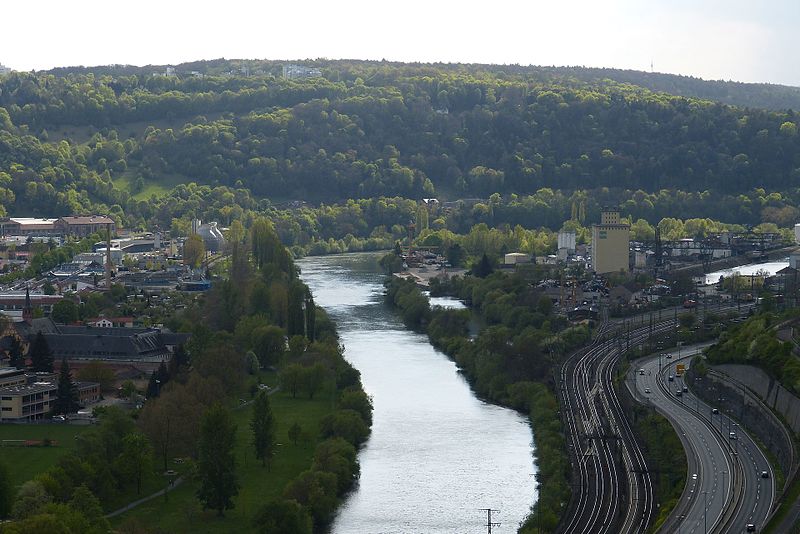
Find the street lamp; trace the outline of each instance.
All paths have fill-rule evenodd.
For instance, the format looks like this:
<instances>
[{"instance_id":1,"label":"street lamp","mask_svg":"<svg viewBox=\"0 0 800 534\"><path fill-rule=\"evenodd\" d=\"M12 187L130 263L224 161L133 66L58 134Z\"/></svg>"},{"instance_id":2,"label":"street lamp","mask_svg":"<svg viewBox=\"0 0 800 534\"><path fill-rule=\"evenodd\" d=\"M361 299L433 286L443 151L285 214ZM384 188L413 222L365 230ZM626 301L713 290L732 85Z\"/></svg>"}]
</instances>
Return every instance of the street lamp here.
<instances>
[{"instance_id":1,"label":"street lamp","mask_svg":"<svg viewBox=\"0 0 800 534\"><path fill-rule=\"evenodd\" d=\"M708 530L707 529L707 491L703 491L704 499L704 533L707 534Z\"/></svg>"}]
</instances>

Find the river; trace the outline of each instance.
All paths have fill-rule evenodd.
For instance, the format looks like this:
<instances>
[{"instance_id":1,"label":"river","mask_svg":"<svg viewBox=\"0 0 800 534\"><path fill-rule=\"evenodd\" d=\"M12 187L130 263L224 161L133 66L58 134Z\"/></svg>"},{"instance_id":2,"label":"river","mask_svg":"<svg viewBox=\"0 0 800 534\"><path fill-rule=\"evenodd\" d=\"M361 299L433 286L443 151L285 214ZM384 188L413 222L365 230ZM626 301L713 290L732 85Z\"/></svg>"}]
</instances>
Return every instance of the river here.
<instances>
[{"instance_id":1,"label":"river","mask_svg":"<svg viewBox=\"0 0 800 534\"><path fill-rule=\"evenodd\" d=\"M528 420L517 412L478 400L452 361L431 346L426 336L406 330L398 316L383 303L383 276L377 264L378 255L365 253L305 258L297 262L317 304L325 308L336 323L345 349L345 356L361 373L364 386L374 403L374 420L370 439L360 452L361 478L357 488L347 496L332 527L333 534L382 533L485 533L486 529L486 508L496 509L491 521L500 523L491 532L514 533L535 500L532 434Z\"/></svg>"}]
</instances>

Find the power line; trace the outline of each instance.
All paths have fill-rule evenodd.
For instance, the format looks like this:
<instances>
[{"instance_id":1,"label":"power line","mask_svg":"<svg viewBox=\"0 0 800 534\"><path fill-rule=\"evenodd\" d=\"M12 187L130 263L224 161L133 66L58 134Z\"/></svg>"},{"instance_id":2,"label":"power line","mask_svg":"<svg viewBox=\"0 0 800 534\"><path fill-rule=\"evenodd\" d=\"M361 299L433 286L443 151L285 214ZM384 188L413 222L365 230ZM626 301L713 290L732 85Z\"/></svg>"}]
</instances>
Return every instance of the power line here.
<instances>
[{"instance_id":1,"label":"power line","mask_svg":"<svg viewBox=\"0 0 800 534\"><path fill-rule=\"evenodd\" d=\"M487 533L490 534L492 533L492 527L500 526L500 522L492 522L492 513L499 513L499 510L488 508L482 508L481 511L485 511L487 514L487 524L486 522L487 529Z\"/></svg>"}]
</instances>

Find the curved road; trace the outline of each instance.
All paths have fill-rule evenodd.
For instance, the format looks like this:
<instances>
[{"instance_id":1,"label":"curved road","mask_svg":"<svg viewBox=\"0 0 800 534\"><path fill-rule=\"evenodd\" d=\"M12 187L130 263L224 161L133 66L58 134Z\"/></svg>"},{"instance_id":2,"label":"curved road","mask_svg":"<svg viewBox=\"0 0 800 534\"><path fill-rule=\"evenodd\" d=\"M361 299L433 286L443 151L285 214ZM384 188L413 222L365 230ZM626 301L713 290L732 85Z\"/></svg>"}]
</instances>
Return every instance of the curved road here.
<instances>
[{"instance_id":1,"label":"curved road","mask_svg":"<svg viewBox=\"0 0 800 534\"><path fill-rule=\"evenodd\" d=\"M669 530L694 534L710 532L745 532L746 524L753 523L760 530L771 510L775 495L772 469L763 453L749 436L724 414L714 414L711 408L689 392L681 377L675 377L675 367L678 362L688 365L688 356L699 352L700 348L682 351L683 358L678 360L678 350L670 352L671 358L653 357L637 362L632 369L638 398L652 404L669 419L678 430L687 452L689 469L686 489L676 510L679 515ZM761 478L762 471L769 472L769 478ZM731 439L730 432L734 433L736 439ZM673 381L668 380L669 374L674 377ZM682 396L676 396L679 389Z\"/></svg>"}]
</instances>

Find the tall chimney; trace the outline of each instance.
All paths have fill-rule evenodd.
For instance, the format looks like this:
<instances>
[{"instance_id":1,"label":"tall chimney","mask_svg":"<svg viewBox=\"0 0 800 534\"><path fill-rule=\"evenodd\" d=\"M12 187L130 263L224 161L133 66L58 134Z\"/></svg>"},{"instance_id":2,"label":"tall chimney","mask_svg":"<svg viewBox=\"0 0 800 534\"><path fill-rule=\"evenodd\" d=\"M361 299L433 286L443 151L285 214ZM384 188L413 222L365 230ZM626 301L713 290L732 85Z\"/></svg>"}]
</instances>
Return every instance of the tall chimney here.
<instances>
[{"instance_id":1,"label":"tall chimney","mask_svg":"<svg viewBox=\"0 0 800 534\"><path fill-rule=\"evenodd\" d=\"M107 232L106 249L105 281L106 288L109 292L111 288L111 272L112 268L111 251L111 227L110 223L106 223L106 228Z\"/></svg>"}]
</instances>

